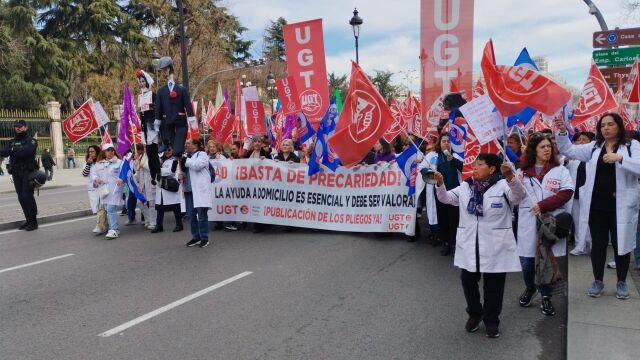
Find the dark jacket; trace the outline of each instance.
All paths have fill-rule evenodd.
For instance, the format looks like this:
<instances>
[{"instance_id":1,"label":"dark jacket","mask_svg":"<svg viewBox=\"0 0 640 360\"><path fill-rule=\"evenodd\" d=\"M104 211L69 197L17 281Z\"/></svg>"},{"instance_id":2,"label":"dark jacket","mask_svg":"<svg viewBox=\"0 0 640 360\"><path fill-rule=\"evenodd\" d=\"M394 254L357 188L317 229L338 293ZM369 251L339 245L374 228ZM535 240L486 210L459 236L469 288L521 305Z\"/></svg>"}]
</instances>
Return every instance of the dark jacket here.
<instances>
[{"instance_id":1,"label":"dark jacket","mask_svg":"<svg viewBox=\"0 0 640 360\"><path fill-rule=\"evenodd\" d=\"M52 157L50 153L46 152L48 153L43 152L41 156L41 161L42 167L47 168L45 169L50 169L55 165L57 165Z\"/></svg>"},{"instance_id":2,"label":"dark jacket","mask_svg":"<svg viewBox=\"0 0 640 360\"><path fill-rule=\"evenodd\" d=\"M262 149L260 149L260 156L268 159L272 159L271 153L269 151ZM253 149L251 149L244 154L244 158L250 158L252 153L253 153Z\"/></svg>"},{"instance_id":3,"label":"dark jacket","mask_svg":"<svg viewBox=\"0 0 640 360\"><path fill-rule=\"evenodd\" d=\"M15 139L10 140L0 152L0 157L10 157L9 163L7 166L8 170L13 174L20 172L30 172L38 168L35 155L36 155L37 141L25 132L26 133L16 134Z\"/></svg>"},{"instance_id":4,"label":"dark jacket","mask_svg":"<svg viewBox=\"0 0 640 360\"><path fill-rule=\"evenodd\" d=\"M284 158L284 154L281 152L279 152L275 159L276 160L283 161L287 161L285 162L291 161L295 163L299 163L300 161L299 157L294 153L292 151L289 155L287 159Z\"/></svg>"},{"instance_id":5,"label":"dark jacket","mask_svg":"<svg viewBox=\"0 0 640 360\"><path fill-rule=\"evenodd\" d=\"M182 85L175 84L173 89L176 93L176 97L171 99L168 85L165 85L158 90L156 98L155 111L155 119L161 120L163 126L169 125L180 126L187 126L187 117L195 116L189 95L186 89Z\"/></svg>"}]
</instances>

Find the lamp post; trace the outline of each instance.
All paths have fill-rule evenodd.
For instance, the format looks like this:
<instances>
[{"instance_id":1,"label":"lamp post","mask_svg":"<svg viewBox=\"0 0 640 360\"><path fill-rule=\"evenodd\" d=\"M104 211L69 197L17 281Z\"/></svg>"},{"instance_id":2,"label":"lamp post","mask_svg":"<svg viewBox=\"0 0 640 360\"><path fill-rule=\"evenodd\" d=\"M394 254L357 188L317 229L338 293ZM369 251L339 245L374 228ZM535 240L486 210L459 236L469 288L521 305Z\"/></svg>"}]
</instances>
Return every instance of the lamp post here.
<instances>
[{"instance_id":1,"label":"lamp post","mask_svg":"<svg viewBox=\"0 0 640 360\"><path fill-rule=\"evenodd\" d=\"M349 23L352 27L355 39L356 59L356 63L359 64L358 44L358 40L361 26L363 23L363 19L358 16L358 12L355 8L353 12L353 16L350 20Z\"/></svg>"},{"instance_id":2,"label":"lamp post","mask_svg":"<svg viewBox=\"0 0 640 360\"><path fill-rule=\"evenodd\" d=\"M589 7L589 14L594 15L597 19L598 21L602 31L608 31L608 27L606 23L602 14L595 4L590 0L583 0L585 4Z\"/></svg>"},{"instance_id":3,"label":"lamp post","mask_svg":"<svg viewBox=\"0 0 640 360\"><path fill-rule=\"evenodd\" d=\"M276 83L275 77L271 70L269 70L269 72L267 76L267 86L268 94L270 98L271 108L271 113L273 117L274 111L274 103L273 90L275 90L275 81Z\"/></svg>"},{"instance_id":4,"label":"lamp post","mask_svg":"<svg viewBox=\"0 0 640 360\"><path fill-rule=\"evenodd\" d=\"M186 36L184 14L184 8L182 0L176 0L179 14L179 27L181 50L181 61L183 80L183 85L186 89L189 93L189 78L187 57L186 40Z\"/></svg>"},{"instance_id":5,"label":"lamp post","mask_svg":"<svg viewBox=\"0 0 640 360\"><path fill-rule=\"evenodd\" d=\"M152 49L152 52L151 57L154 68L155 74L155 79L159 84L159 77L158 72L159 74L158 64L160 57L161 57L157 50L158 49L154 46Z\"/></svg>"}]
</instances>

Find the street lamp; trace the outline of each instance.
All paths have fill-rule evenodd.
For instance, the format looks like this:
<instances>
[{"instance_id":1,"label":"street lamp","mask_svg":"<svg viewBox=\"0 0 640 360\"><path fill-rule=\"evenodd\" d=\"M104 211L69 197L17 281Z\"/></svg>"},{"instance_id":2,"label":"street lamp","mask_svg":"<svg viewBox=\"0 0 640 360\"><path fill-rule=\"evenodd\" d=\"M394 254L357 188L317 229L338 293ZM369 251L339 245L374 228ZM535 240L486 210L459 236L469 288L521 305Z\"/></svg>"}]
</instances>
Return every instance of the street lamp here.
<instances>
[{"instance_id":1,"label":"street lamp","mask_svg":"<svg viewBox=\"0 0 640 360\"><path fill-rule=\"evenodd\" d=\"M269 70L269 72L267 76L267 86L268 94L270 98L271 108L271 112L273 116L274 110L274 101L273 90L275 90L275 81L276 83L275 77L271 70Z\"/></svg>"},{"instance_id":2,"label":"street lamp","mask_svg":"<svg viewBox=\"0 0 640 360\"><path fill-rule=\"evenodd\" d=\"M152 47L152 52L151 57L155 72L155 78L159 83L159 73L158 64L159 60L161 57L157 50L156 46Z\"/></svg>"},{"instance_id":3,"label":"street lamp","mask_svg":"<svg viewBox=\"0 0 640 360\"><path fill-rule=\"evenodd\" d=\"M179 31L180 35L181 55L181 63L183 78L183 85L189 93L189 78L187 56L186 39L186 35L184 13L184 8L182 0L176 0L179 14Z\"/></svg>"},{"instance_id":4,"label":"street lamp","mask_svg":"<svg viewBox=\"0 0 640 360\"><path fill-rule=\"evenodd\" d=\"M355 39L356 57L356 63L359 64L358 47L358 41L361 25L363 24L363 20L358 15L358 11L354 7L353 16L350 20L349 23L352 27Z\"/></svg>"},{"instance_id":5,"label":"street lamp","mask_svg":"<svg viewBox=\"0 0 640 360\"><path fill-rule=\"evenodd\" d=\"M594 15L597 19L601 28L602 31L608 31L608 27L606 23L602 14L594 3L590 0L583 0L585 4L589 7L589 14Z\"/></svg>"}]
</instances>

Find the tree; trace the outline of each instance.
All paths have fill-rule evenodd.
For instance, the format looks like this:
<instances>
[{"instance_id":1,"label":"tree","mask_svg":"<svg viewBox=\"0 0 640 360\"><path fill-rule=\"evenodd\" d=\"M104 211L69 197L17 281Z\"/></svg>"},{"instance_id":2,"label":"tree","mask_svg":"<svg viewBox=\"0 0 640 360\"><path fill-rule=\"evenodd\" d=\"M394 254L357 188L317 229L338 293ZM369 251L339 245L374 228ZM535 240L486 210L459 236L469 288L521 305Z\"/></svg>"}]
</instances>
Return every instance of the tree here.
<instances>
[{"instance_id":1,"label":"tree","mask_svg":"<svg viewBox=\"0 0 640 360\"><path fill-rule=\"evenodd\" d=\"M287 25L287 21L282 17L280 17L275 21L270 20L270 23L265 30L265 33L263 37L263 57L269 61L285 61L286 59L284 42L283 31L283 25Z\"/></svg>"},{"instance_id":2,"label":"tree","mask_svg":"<svg viewBox=\"0 0 640 360\"><path fill-rule=\"evenodd\" d=\"M335 71L328 74L327 82L328 80L328 88L330 96L332 96L335 90L335 88L339 88L341 97L344 100L346 97L348 90L348 86L347 75L345 74L341 76L335 74Z\"/></svg>"},{"instance_id":3,"label":"tree","mask_svg":"<svg viewBox=\"0 0 640 360\"><path fill-rule=\"evenodd\" d=\"M384 99L389 100L389 98L400 95L400 87L391 83L391 79L394 74L390 71L386 71L374 70L376 74L372 77L370 79L381 95Z\"/></svg>"}]
</instances>

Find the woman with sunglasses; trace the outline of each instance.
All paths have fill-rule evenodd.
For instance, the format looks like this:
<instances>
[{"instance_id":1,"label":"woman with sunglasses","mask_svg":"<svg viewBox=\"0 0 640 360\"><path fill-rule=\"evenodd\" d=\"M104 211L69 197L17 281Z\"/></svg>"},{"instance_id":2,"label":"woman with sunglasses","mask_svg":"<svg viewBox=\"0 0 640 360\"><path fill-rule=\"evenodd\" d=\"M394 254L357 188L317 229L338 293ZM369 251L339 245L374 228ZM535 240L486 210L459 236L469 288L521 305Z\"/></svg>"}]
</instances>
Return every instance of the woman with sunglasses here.
<instances>
[{"instance_id":1,"label":"woman with sunglasses","mask_svg":"<svg viewBox=\"0 0 640 360\"><path fill-rule=\"evenodd\" d=\"M589 227L592 238L591 259L594 281L586 294L591 297L600 297L604 291L603 279L609 239L613 246L615 257L617 280L615 296L619 299L629 299L629 292L626 281L630 260L630 254L635 247L635 240L637 227L640 190L637 183L640 176L640 143L635 140L628 140L626 136L623 121L618 113L608 113L601 116L596 125L596 140L587 144L573 145L568 138L565 125L561 119L556 119L555 123L559 133L556 137L559 151L573 159L587 162L586 181L580 192L580 223L575 226L583 228Z\"/></svg>"},{"instance_id":2,"label":"woman with sunglasses","mask_svg":"<svg viewBox=\"0 0 640 360\"><path fill-rule=\"evenodd\" d=\"M517 231L517 251L520 258L526 288L518 300L521 307L526 307L530 306L534 297L539 290L542 296L541 307L543 314L550 316L555 315L555 310L551 302L552 288L549 284L541 284L536 288L536 255L539 250L537 229L538 225L537 220L542 214L558 215L560 212L571 212L571 201L574 186L568 169L560 165L557 154L549 136L541 133L535 133L529 139L518 174L528 194L519 204L519 215ZM551 249L553 254L542 254L557 257L566 255L566 239L561 239Z\"/></svg>"}]
</instances>

